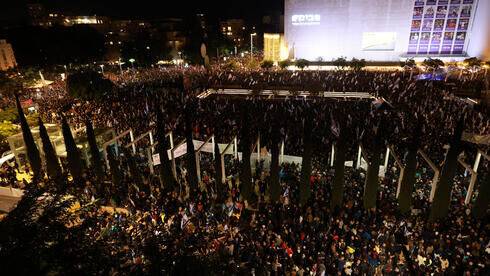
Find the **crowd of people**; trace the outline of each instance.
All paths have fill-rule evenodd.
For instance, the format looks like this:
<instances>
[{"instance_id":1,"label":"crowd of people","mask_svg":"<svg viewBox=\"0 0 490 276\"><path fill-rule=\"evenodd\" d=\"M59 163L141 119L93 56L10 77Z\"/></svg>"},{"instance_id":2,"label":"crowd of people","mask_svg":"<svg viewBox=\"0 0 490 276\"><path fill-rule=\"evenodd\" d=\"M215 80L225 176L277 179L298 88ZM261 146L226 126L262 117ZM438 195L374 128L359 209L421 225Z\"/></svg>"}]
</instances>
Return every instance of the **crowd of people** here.
<instances>
[{"instance_id":1,"label":"crowd of people","mask_svg":"<svg viewBox=\"0 0 490 276\"><path fill-rule=\"evenodd\" d=\"M228 144L236 136L240 137L239 150L243 151L242 138L244 121L249 127L249 137L259 137L265 152L270 150L274 134L279 136L288 155L302 156L306 133L311 133L314 152L313 172L310 181L312 193L306 205L299 204L300 164L282 163L280 171L281 195L279 203L270 199L270 171L257 159L253 172L253 203L241 198L238 160L226 159L227 175L225 184L218 183L212 158L202 157L202 180L196 193L190 191L184 162L178 162L179 190L171 189L162 184L157 176L150 174L146 152L150 142L143 138L134 157L129 151L121 151L117 161L123 172L122 186L115 186L108 174L108 186L97 187L94 174L87 171L84 191L80 196L90 199L101 198L104 204L127 209L128 213L110 214L95 212L90 215L99 222L87 235L95 237L109 248L111 256L105 272L128 274L173 274L183 271L188 273L274 275L355 275L442 274L483 275L490 264L490 245L488 223L469 214L470 206L462 201L466 193L464 171L458 169L449 215L444 221L428 221L431 169L419 160L412 213L404 216L397 212L396 190L400 169L391 161L382 179L375 210L364 210L362 203L365 171L349 167L346 172L343 207L331 209L330 202L334 171L329 167L330 147L342 138L348 143L347 160L356 160L358 145L362 145L368 160L373 153L374 141L381 140L384 146L392 145L401 160L414 139L419 140L420 147L438 166L442 166L448 145L459 121L464 119L466 132L479 135L490 135L490 121L487 113L471 106L454 95L455 89L481 88L481 78L464 78L442 81L417 81L404 72L222 70L216 67L211 70L191 67L174 69L151 69L129 72L112 78L117 87L98 101L83 101L69 97L64 82L57 82L33 96L44 121L57 122L59 112L64 112L73 127L81 127L89 117L97 128L113 128L117 134L131 128L136 135L155 130L157 112L165 112L166 131L171 131L176 139L185 137L185 120L191 117L193 138L202 141L214 134L216 142ZM222 89L227 87L242 88L257 91L270 88L316 92L369 92L375 99L334 100L315 96L305 98L292 95L286 100L278 99L265 100L251 95L241 99L213 96L196 100L197 95L210 88ZM464 143L466 158L472 159L478 148L486 152L486 146ZM136 180L129 168L133 159L137 161L141 179ZM480 171L488 173L488 161L483 160ZM122 139L120 147L130 142ZM486 180L487 174L483 173L479 177ZM222 188L226 196L219 196Z\"/></svg>"}]
</instances>

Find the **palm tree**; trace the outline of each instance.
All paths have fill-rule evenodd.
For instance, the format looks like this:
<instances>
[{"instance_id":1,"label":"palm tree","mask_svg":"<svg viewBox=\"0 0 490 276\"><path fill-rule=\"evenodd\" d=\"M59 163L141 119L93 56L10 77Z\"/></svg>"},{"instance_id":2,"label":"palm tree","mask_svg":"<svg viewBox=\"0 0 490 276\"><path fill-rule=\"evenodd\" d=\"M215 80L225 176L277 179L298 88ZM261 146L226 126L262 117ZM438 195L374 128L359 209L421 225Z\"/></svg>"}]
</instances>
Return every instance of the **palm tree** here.
<instances>
[{"instance_id":1,"label":"palm tree","mask_svg":"<svg viewBox=\"0 0 490 276\"><path fill-rule=\"evenodd\" d=\"M91 161L92 167L94 170L99 183L100 185L104 177L103 164L103 163L101 159L99 148L98 148L94 131L92 123L90 119L85 120L87 138L89 145L91 156Z\"/></svg>"},{"instance_id":2,"label":"palm tree","mask_svg":"<svg viewBox=\"0 0 490 276\"><path fill-rule=\"evenodd\" d=\"M43 146L43 150L46 162L46 170L49 178L56 182L57 184L61 184L62 180L62 173L61 168L59 164L56 152L52 145L51 141L50 141L48 133L40 117L39 118L39 127L40 135L42 142Z\"/></svg>"},{"instance_id":3,"label":"palm tree","mask_svg":"<svg viewBox=\"0 0 490 276\"><path fill-rule=\"evenodd\" d=\"M312 154L313 148L312 133L313 129L312 120L312 116L309 111L305 119L304 125L303 144L304 144L303 153L301 173L300 194L300 204L304 205L308 200L311 194L310 180L312 168Z\"/></svg>"},{"instance_id":4,"label":"palm tree","mask_svg":"<svg viewBox=\"0 0 490 276\"><path fill-rule=\"evenodd\" d=\"M279 158L280 150L279 152L280 134L279 126L277 123L273 123L271 131L272 131L271 136L271 157L270 180L270 191L271 201L275 203L279 201L280 197L281 189L279 181ZM273 122L277 122L276 117L278 113L276 105L272 111L273 113Z\"/></svg>"},{"instance_id":5,"label":"palm tree","mask_svg":"<svg viewBox=\"0 0 490 276\"><path fill-rule=\"evenodd\" d=\"M166 138L166 127L164 119L164 115L159 107L157 107L157 119L156 126L157 124L156 133L156 138L158 142L157 147L157 153L159 154L161 163L160 168L160 177L163 184L168 186L171 190L175 188L177 183L172 172L167 150L168 146L168 142Z\"/></svg>"},{"instance_id":6,"label":"palm tree","mask_svg":"<svg viewBox=\"0 0 490 276\"><path fill-rule=\"evenodd\" d=\"M347 136L346 133L345 124L342 122L345 120L341 120L340 123L339 135L337 138L337 142L335 146L334 167L335 172L334 177L332 189L332 196L331 207L342 207L344 185L345 177L344 178L345 170L345 163L347 147L346 140Z\"/></svg>"},{"instance_id":7,"label":"palm tree","mask_svg":"<svg viewBox=\"0 0 490 276\"><path fill-rule=\"evenodd\" d=\"M417 154L420 145L421 129L421 122L419 122L415 130L413 135L412 140L408 147L408 151L406 157L406 164L403 175L401 181L400 187L400 191L398 196L398 200L399 206L401 213L407 213L411 211L411 201L413 190L414 185L416 181Z\"/></svg>"},{"instance_id":8,"label":"palm tree","mask_svg":"<svg viewBox=\"0 0 490 276\"><path fill-rule=\"evenodd\" d=\"M61 113L62 127L62 131L64 139L65 146L67 154L68 168L73 179L76 184L81 185L83 181L83 176L82 178L83 170L83 162L69 126L64 115Z\"/></svg>"},{"instance_id":9,"label":"palm tree","mask_svg":"<svg viewBox=\"0 0 490 276\"><path fill-rule=\"evenodd\" d=\"M433 220L441 219L447 215L449 208L451 192L456 171L458 164L458 157L462 150L461 141L465 123L464 118L460 118L457 125L450 144L450 147L446 155L440 179L437 185L433 201L430 215L430 219Z\"/></svg>"},{"instance_id":10,"label":"palm tree","mask_svg":"<svg viewBox=\"0 0 490 276\"><path fill-rule=\"evenodd\" d=\"M42 176L42 164L38 148L37 147L24 114L20 102L18 94L15 94L17 109L19 114L19 118L21 125L25 147L26 147L27 155L31 168L33 172L34 176L33 180L35 181L39 180Z\"/></svg>"},{"instance_id":11,"label":"palm tree","mask_svg":"<svg viewBox=\"0 0 490 276\"><path fill-rule=\"evenodd\" d=\"M242 105L241 116L241 126L242 124L240 141L242 150L242 160L240 174L240 181L241 187L240 192L243 198L250 201L251 197L253 193L253 186L251 182L251 169L250 160L251 154L250 123L247 110Z\"/></svg>"},{"instance_id":12,"label":"palm tree","mask_svg":"<svg viewBox=\"0 0 490 276\"><path fill-rule=\"evenodd\" d=\"M374 132L374 146L372 152L372 156L368 166L365 185L364 196L364 208L367 209L375 208L376 206L377 195L379 186L379 169L381 161L381 155L384 143L382 138L381 131L382 133L381 126L383 125L379 119L378 125Z\"/></svg>"}]
</instances>

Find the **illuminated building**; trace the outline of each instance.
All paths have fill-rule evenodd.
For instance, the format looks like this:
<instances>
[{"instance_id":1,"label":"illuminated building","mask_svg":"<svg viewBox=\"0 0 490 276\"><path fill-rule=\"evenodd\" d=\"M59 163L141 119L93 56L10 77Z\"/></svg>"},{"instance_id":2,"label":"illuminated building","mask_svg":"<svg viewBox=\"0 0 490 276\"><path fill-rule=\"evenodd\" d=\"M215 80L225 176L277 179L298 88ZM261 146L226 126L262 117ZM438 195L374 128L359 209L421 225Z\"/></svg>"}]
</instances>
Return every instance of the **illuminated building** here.
<instances>
[{"instance_id":1,"label":"illuminated building","mask_svg":"<svg viewBox=\"0 0 490 276\"><path fill-rule=\"evenodd\" d=\"M100 25L108 23L108 19L103 17L91 16L65 16L63 21L63 25L68 26L78 25L82 24L89 25Z\"/></svg>"},{"instance_id":2,"label":"illuminated building","mask_svg":"<svg viewBox=\"0 0 490 276\"><path fill-rule=\"evenodd\" d=\"M283 34L276 34L264 33L264 60L269 60L275 62L277 62L288 59L289 53L287 45Z\"/></svg>"},{"instance_id":3,"label":"illuminated building","mask_svg":"<svg viewBox=\"0 0 490 276\"><path fill-rule=\"evenodd\" d=\"M247 43L248 43L248 39L247 39L245 23L243 19L231 19L224 21L220 22L220 29L223 35L227 36L230 40L234 42L235 45L239 47Z\"/></svg>"},{"instance_id":4,"label":"illuminated building","mask_svg":"<svg viewBox=\"0 0 490 276\"><path fill-rule=\"evenodd\" d=\"M285 35L287 43L296 57L311 60L324 60L329 61L343 56L347 58L361 58L370 61L398 61L404 58L421 58L434 57L446 60L459 60L469 57L490 58L490 1L486 0L389 0L377 1L355 0L336 1L332 0L285 0Z\"/></svg>"},{"instance_id":5,"label":"illuminated building","mask_svg":"<svg viewBox=\"0 0 490 276\"><path fill-rule=\"evenodd\" d=\"M0 40L0 71L5 71L12 68L16 67L17 65L13 50L11 44L7 43L7 41L5 40Z\"/></svg>"}]
</instances>

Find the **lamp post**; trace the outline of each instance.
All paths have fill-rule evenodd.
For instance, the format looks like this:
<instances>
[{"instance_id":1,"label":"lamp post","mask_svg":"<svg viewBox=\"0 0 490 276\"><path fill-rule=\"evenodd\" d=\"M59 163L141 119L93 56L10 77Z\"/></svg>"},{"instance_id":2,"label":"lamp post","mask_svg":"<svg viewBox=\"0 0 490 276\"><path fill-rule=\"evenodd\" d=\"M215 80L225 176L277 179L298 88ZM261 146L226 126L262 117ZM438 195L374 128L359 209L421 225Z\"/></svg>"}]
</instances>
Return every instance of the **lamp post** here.
<instances>
[{"instance_id":1,"label":"lamp post","mask_svg":"<svg viewBox=\"0 0 490 276\"><path fill-rule=\"evenodd\" d=\"M256 33L251 33L250 36L251 40L251 44L250 53L252 59L253 57L253 37L257 35Z\"/></svg>"},{"instance_id":2,"label":"lamp post","mask_svg":"<svg viewBox=\"0 0 490 276\"><path fill-rule=\"evenodd\" d=\"M134 69L134 64L135 60L136 59L133 58L129 59L130 64L131 63L133 71Z\"/></svg>"},{"instance_id":3,"label":"lamp post","mask_svg":"<svg viewBox=\"0 0 490 276\"><path fill-rule=\"evenodd\" d=\"M119 58L118 63L120 71L121 76L123 73L122 67L122 63L121 58Z\"/></svg>"},{"instance_id":4,"label":"lamp post","mask_svg":"<svg viewBox=\"0 0 490 276\"><path fill-rule=\"evenodd\" d=\"M104 75L104 65L102 64L99 66L101 67L102 75Z\"/></svg>"}]
</instances>

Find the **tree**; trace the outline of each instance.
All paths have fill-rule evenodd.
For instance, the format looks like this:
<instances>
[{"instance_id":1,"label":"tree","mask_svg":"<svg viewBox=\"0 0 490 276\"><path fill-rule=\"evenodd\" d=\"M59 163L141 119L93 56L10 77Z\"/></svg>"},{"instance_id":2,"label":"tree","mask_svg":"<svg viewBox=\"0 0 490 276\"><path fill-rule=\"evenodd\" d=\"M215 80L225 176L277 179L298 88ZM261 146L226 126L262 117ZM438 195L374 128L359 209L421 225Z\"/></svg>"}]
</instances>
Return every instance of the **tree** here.
<instances>
[{"instance_id":1,"label":"tree","mask_svg":"<svg viewBox=\"0 0 490 276\"><path fill-rule=\"evenodd\" d=\"M241 187L240 192L243 198L250 201L253 193L253 188L251 176L251 167L250 163L251 151L250 126L250 119L248 115L248 111L245 106L242 106L241 115L241 125L240 142L242 150L242 160L240 174L240 181Z\"/></svg>"},{"instance_id":2,"label":"tree","mask_svg":"<svg viewBox=\"0 0 490 276\"><path fill-rule=\"evenodd\" d=\"M311 193L310 180L312 169L312 159L313 143L312 139L313 125L313 120L312 115L309 110L308 113L305 117L303 139L303 150L301 174L300 193L300 204L302 205L306 204L309 198Z\"/></svg>"},{"instance_id":3,"label":"tree","mask_svg":"<svg viewBox=\"0 0 490 276\"><path fill-rule=\"evenodd\" d=\"M97 144L95 135L92 123L90 119L85 120L87 138L90 150L91 156L91 166L94 171L97 178L98 184L101 185L103 180L104 176L103 162L102 162L99 149Z\"/></svg>"},{"instance_id":4,"label":"tree","mask_svg":"<svg viewBox=\"0 0 490 276\"><path fill-rule=\"evenodd\" d=\"M228 71L232 71L237 69L239 68L239 64L234 60L229 60L223 65L223 69Z\"/></svg>"},{"instance_id":5,"label":"tree","mask_svg":"<svg viewBox=\"0 0 490 276\"><path fill-rule=\"evenodd\" d=\"M70 127L67 122L65 116L61 113L62 131L67 155L68 167L69 171L73 178L75 184L80 185L83 183L83 177L82 179L83 169L83 163L78 149L72 134Z\"/></svg>"},{"instance_id":6,"label":"tree","mask_svg":"<svg viewBox=\"0 0 490 276\"><path fill-rule=\"evenodd\" d=\"M288 67L291 65L291 61L286 59L287 60L283 60L278 63L279 67L283 70L288 68L286 67Z\"/></svg>"},{"instance_id":7,"label":"tree","mask_svg":"<svg viewBox=\"0 0 490 276\"><path fill-rule=\"evenodd\" d=\"M295 64L298 68L302 70L307 67L309 67L310 63L308 60L304 59L301 59L297 60Z\"/></svg>"},{"instance_id":8,"label":"tree","mask_svg":"<svg viewBox=\"0 0 490 276\"><path fill-rule=\"evenodd\" d=\"M354 58L350 61L349 66L349 67L353 69L353 70L357 72L362 70L366 65L366 63L365 59L360 59Z\"/></svg>"},{"instance_id":9,"label":"tree","mask_svg":"<svg viewBox=\"0 0 490 276\"><path fill-rule=\"evenodd\" d=\"M421 122L419 122L413 135L412 140L408 147L408 151L406 155L406 165L401 179L400 190L398 197L399 208L402 213L407 213L411 211L412 201L413 188L416 181L417 154L420 144L420 138L422 134L421 129Z\"/></svg>"},{"instance_id":10,"label":"tree","mask_svg":"<svg viewBox=\"0 0 490 276\"><path fill-rule=\"evenodd\" d=\"M437 185L431 209L430 218L432 220L443 219L447 214L449 209L451 192L458 164L458 157L462 151L461 140L465 123L464 118L460 118L456 127L451 141L450 146L445 158L444 163L439 181Z\"/></svg>"},{"instance_id":11,"label":"tree","mask_svg":"<svg viewBox=\"0 0 490 276\"><path fill-rule=\"evenodd\" d=\"M404 69L408 68L411 69L415 67L416 65L415 60L413 59L408 59L404 61L401 61L400 63L400 67L404 68Z\"/></svg>"},{"instance_id":12,"label":"tree","mask_svg":"<svg viewBox=\"0 0 490 276\"><path fill-rule=\"evenodd\" d=\"M349 65L347 59L344 57L340 57L333 61L333 65L338 69L336 70L342 70Z\"/></svg>"},{"instance_id":13,"label":"tree","mask_svg":"<svg viewBox=\"0 0 490 276\"><path fill-rule=\"evenodd\" d=\"M270 182L270 193L272 202L278 202L280 198L281 190L279 179L279 156L280 152L279 148L280 138L279 128L276 124L272 128L271 155Z\"/></svg>"},{"instance_id":14,"label":"tree","mask_svg":"<svg viewBox=\"0 0 490 276\"><path fill-rule=\"evenodd\" d=\"M268 60L263 60L265 61L262 61L261 65L260 65L262 69L268 70L272 68L274 65L272 61Z\"/></svg>"},{"instance_id":15,"label":"tree","mask_svg":"<svg viewBox=\"0 0 490 276\"><path fill-rule=\"evenodd\" d=\"M177 184L172 171L168 154L167 150L169 146L168 147L168 142L166 136L166 125L164 119L164 115L158 105L156 109L157 114L156 131L156 138L158 142L156 149L160 157L160 178L163 183L164 187L167 186L171 191L175 188Z\"/></svg>"},{"instance_id":16,"label":"tree","mask_svg":"<svg viewBox=\"0 0 490 276\"><path fill-rule=\"evenodd\" d=\"M107 149L107 155L109 163L110 172L112 177L112 185L117 192L118 193L110 195L115 199L114 205L119 206L121 202L120 203L119 195L124 195L123 191L126 187L123 187L123 172L122 172L120 167L119 160L117 159L115 151L114 146L109 146Z\"/></svg>"},{"instance_id":17,"label":"tree","mask_svg":"<svg viewBox=\"0 0 490 276\"><path fill-rule=\"evenodd\" d=\"M43 146L43 150L45 158L46 164L46 170L49 178L58 184L58 188L62 189L65 188L59 185L62 184L62 173L61 168L59 164L56 152L52 145L47 131L40 117L39 119L39 131Z\"/></svg>"},{"instance_id":18,"label":"tree","mask_svg":"<svg viewBox=\"0 0 490 276\"><path fill-rule=\"evenodd\" d=\"M376 206L377 195L379 186L379 172L381 160L381 155L384 145L383 137L382 133L383 121L380 117L377 126L374 130L374 136L373 138L374 146L372 150L372 156L369 161L365 183L364 196L363 200L364 202L364 208L367 209L375 208Z\"/></svg>"},{"instance_id":19,"label":"tree","mask_svg":"<svg viewBox=\"0 0 490 276\"><path fill-rule=\"evenodd\" d=\"M162 34L158 33L151 33L146 30L139 30L132 38L132 39L124 43L121 50L121 55L124 60L135 59L139 63L143 65L150 65L155 63L160 60L167 60L171 59L171 50L168 46L168 40Z\"/></svg>"},{"instance_id":20,"label":"tree","mask_svg":"<svg viewBox=\"0 0 490 276\"><path fill-rule=\"evenodd\" d=\"M102 240L86 234L97 227L98 220L93 216L98 212L82 199L77 199L71 195L50 189L56 185L48 182L42 187L38 185L29 185L15 208L0 223L0 243L2 247L0 254L0 264L3 274L8 275L71 275L109 273L108 263L110 254L107 246L103 246ZM78 210L71 207L78 202L82 207ZM67 182L62 184L67 187Z\"/></svg>"},{"instance_id":21,"label":"tree","mask_svg":"<svg viewBox=\"0 0 490 276\"><path fill-rule=\"evenodd\" d=\"M73 73L68 75L67 82L67 89L70 96L84 100L96 100L100 99L105 95L112 91L113 85L111 81L107 79L105 79L101 73L91 70L87 71L81 71Z\"/></svg>"},{"instance_id":22,"label":"tree","mask_svg":"<svg viewBox=\"0 0 490 276\"><path fill-rule=\"evenodd\" d=\"M464 60L464 62L465 66L474 70L476 70L481 67L482 63L483 63L482 60L479 59L475 57L471 57Z\"/></svg>"},{"instance_id":23,"label":"tree","mask_svg":"<svg viewBox=\"0 0 490 276\"><path fill-rule=\"evenodd\" d=\"M206 34L200 20L194 15L193 15L185 19L186 29L186 35L187 39L183 51L186 61L192 64L196 64L200 65L204 64L204 60L202 56L200 51L202 43L205 43L206 38Z\"/></svg>"},{"instance_id":24,"label":"tree","mask_svg":"<svg viewBox=\"0 0 490 276\"><path fill-rule=\"evenodd\" d=\"M332 196L331 207L341 207L343 200L343 194L345 178L345 163L347 147L346 140L347 136L346 134L345 125L341 120L340 125L340 132L337 141L335 145L334 168L335 172L334 177L332 188Z\"/></svg>"},{"instance_id":25,"label":"tree","mask_svg":"<svg viewBox=\"0 0 490 276\"><path fill-rule=\"evenodd\" d=\"M423 61L423 65L430 71L437 71L439 68L444 66L444 62L442 60L438 59L435 59L429 58Z\"/></svg>"},{"instance_id":26,"label":"tree","mask_svg":"<svg viewBox=\"0 0 490 276\"><path fill-rule=\"evenodd\" d=\"M16 103L23 135L24 142L26 149L29 162L34 175L34 183L42 177L42 164L39 152L28 124L24 114L20 103L19 96L15 94Z\"/></svg>"}]
</instances>

